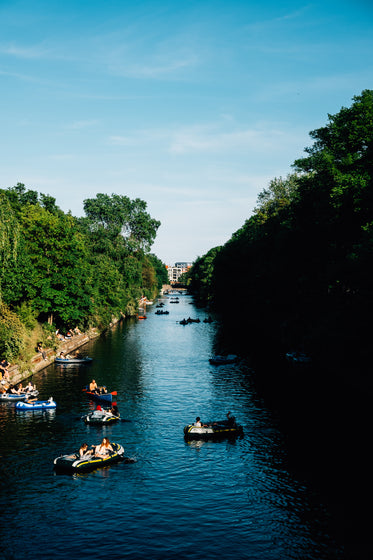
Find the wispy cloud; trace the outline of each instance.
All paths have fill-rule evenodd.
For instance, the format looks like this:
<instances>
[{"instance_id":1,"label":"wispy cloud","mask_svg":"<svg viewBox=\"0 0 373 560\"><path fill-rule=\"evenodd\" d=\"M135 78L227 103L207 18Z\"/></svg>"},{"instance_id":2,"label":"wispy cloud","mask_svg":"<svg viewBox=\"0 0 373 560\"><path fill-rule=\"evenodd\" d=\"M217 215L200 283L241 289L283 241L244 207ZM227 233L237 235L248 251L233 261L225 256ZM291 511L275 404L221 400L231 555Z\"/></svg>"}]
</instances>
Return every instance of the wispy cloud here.
<instances>
[{"instance_id":1,"label":"wispy cloud","mask_svg":"<svg viewBox=\"0 0 373 560\"><path fill-rule=\"evenodd\" d=\"M25 59L36 59L45 58L49 56L50 52L48 48L39 45L27 46L23 46L18 44L12 43L7 44L0 44L0 54Z\"/></svg>"},{"instance_id":2,"label":"wispy cloud","mask_svg":"<svg viewBox=\"0 0 373 560\"><path fill-rule=\"evenodd\" d=\"M66 125L65 128L73 130L80 130L88 128L90 128L97 125L99 121L94 119L90 120L84 120L76 121Z\"/></svg>"}]
</instances>

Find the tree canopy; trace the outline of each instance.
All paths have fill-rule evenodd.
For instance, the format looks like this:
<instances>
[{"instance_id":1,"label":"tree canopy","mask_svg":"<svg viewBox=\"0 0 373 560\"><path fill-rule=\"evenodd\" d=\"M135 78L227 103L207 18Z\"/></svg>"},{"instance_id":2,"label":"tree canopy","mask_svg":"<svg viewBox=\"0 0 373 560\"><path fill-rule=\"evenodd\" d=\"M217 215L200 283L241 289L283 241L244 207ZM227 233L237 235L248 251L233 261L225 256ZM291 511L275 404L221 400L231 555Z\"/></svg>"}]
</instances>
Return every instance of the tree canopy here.
<instances>
[{"instance_id":1,"label":"tree canopy","mask_svg":"<svg viewBox=\"0 0 373 560\"><path fill-rule=\"evenodd\" d=\"M273 179L268 187L259 194L257 207L244 224L216 254L209 268L213 270L212 276L207 270L210 253L194 262L190 275L192 288L229 317L236 312L227 287L233 282L235 294L241 294L241 316L255 328L273 332L287 344L309 345L317 340L319 345L336 340L355 339L358 331L362 341L369 331L368 320L373 303L372 276L366 272L373 269L373 90L366 90L354 98L351 107L342 109L335 115L328 115L328 124L310 133L314 143L305 150L306 156L293 162L295 171L286 178Z\"/></svg>"},{"instance_id":2,"label":"tree canopy","mask_svg":"<svg viewBox=\"0 0 373 560\"><path fill-rule=\"evenodd\" d=\"M48 323L62 329L78 326L83 329L91 325L105 327L115 318L136 313L139 299L143 295L152 298L157 294L167 273L165 266L156 256L148 254L160 224L147 213L145 202L139 199L132 200L126 196L98 194L95 198L84 200L85 218L76 218L69 213L65 214L56 204L55 199L49 195L26 189L25 185L19 182L16 186L0 190L0 301L2 308L0 335L2 352L10 358L16 350L9 325L15 325L14 332L21 332L19 325L26 327L32 325L35 320Z\"/></svg>"}]
</instances>

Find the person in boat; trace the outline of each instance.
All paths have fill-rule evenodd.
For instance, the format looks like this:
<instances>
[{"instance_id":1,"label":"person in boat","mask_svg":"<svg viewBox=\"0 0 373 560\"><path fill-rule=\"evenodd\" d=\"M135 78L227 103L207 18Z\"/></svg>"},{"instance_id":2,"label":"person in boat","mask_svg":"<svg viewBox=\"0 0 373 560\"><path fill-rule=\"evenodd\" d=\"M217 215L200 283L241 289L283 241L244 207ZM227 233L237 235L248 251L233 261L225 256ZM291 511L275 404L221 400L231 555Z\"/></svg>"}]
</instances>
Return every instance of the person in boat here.
<instances>
[{"instance_id":1,"label":"person in boat","mask_svg":"<svg viewBox=\"0 0 373 560\"><path fill-rule=\"evenodd\" d=\"M93 451L93 450L88 448L88 444L87 443L83 443L80 447L78 453L79 453L79 457L82 458L85 456L90 455L92 455Z\"/></svg>"},{"instance_id":2,"label":"person in boat","mask_svg":"<svg viewBox=\"0 0 373 560\"><path fill-rule=\"evenodd\" d=\"M113 404L110 410L110 411L112 415L118 417L119 419L120 415L119 410L118 411L118 406L115 404Z\"/></svg>"},{"instance_id":3,"label":"person in boat","mask_svg":"<svg viewBox=\"0 0 373 560\"><path fill-rule=\"evenodd\" d=\"M89 391L92 392L99 393L99 389L97 384L95 380L93 379L89 385Z\"/></svg>"},{"instance_id":4,"label":"person in boat","mask_svg":"<svg viewBox=\"0 0 373 560\"><path fill-rule=\"evenodd\" d=\"M200 417L198 416L197 415L196 420L194 424L195 427L207 427L207 424L203 424L201 421Z\"/></svg>"},{"instance_id":5,"label":"person in boat","mask_svg":"<svg viewBox=\"0 0 373 560\"><path fill-rule=\"evenodd\" d=\"M58 357L61 359L66 359L66 356L64 352L62 351L61 351Z\"/></svg>"},{"instance_id":6,"label":"person in boat","mask_svg":"<svg viewBox=\"0 0 373 560\"><path fill-rule=\"evenodd\" d=\"M19 383L19 384L16 389L14 386L11 386L10 389L10 393L14 394L18 394L19 395L25 392L24 388L23 387L22 383Z\"/></svg>"},{"instance_id":7,"label":"person in boat","mask_svg":"<svg viewBox=\"0 0 373 560\"><path fill-rule=\"evenodd\" d=\"M24 390L26 393L29 392L36 391L36 385L33 385L30 380L28 384L24 389Z\"/></svg>"},{"instance_id":8,"label":"person in boat","mask_svg":"<svg viewBox=\"0 0 373 560\"><path fill-rule=\"evenodd\" d=\"M110 451L113 452L113 449L108 438L104 437L101 444L97 445L95 448L95 456L98 457L106 458L110 453Z\"/></svg>"},{"instance_id":9,"label":"person in boat","mask_svg":"<svg viewBox=\"0 0 373 560\"><path fill-rule=\"evenodd\" d=\"M229 427L233 427L236 426L236 421L234 416L231 416L231 412L229 411L226 416L227 416L227 420L226 423Z\"/></svg>"}]
</instances>

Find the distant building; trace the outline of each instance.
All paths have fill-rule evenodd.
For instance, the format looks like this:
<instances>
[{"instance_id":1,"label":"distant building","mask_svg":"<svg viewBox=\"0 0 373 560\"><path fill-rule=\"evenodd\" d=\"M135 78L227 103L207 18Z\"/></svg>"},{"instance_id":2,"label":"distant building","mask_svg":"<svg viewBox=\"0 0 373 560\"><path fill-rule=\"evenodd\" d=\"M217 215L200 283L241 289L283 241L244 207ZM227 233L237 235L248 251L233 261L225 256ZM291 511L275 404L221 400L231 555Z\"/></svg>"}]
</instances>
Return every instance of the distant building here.
<instances>
[{"instance_id":1,"label":"distant building","mask_svg":"<svg viewBox=\"0 0 373 560\"><path fill-rule=\"evenodd\" d=\"M167 266L168 276L168 277L170 284L178 282L181 275L187 271L192 265L192 263L184 262L178 262L173 266Z\"/></svg>"}]
</instances>

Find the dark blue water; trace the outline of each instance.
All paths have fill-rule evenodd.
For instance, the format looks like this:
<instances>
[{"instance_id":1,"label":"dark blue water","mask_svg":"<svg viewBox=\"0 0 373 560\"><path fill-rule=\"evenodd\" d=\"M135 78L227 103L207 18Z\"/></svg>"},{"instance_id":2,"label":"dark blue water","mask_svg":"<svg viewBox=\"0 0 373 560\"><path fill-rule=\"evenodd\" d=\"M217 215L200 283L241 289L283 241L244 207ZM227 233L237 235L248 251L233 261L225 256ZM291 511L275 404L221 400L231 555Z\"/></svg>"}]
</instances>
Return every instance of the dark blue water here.
<instances>
[{"instance_id":1,"label":"dark blue water","mask_svg":"<svg viewBox=\"0 0 373 560\"><path fill-rule=\"evenodd\" d=\"M95 359L90 366L51 366L33 377L43 398L54 397L58 406L55 412L17 412L12 404L0 403L1 558L12 559L34 558L45 559L184 559L317 560L342 558L341 545L337 540L332 511L315 485L292 470L284 437L276 418L257 394L249 366L244 363L216 367L209 364L217 328L216 323L181 326L176 322L187 316L205 318L205 312L194 308L188 296L181 296L179 304L167 304L170 315L156 316L151 308L145 321L128 320L81 350ZM131 464L117 464L91 473L76 475L60 475L53 472L53 459L58 455L74 451L85 441L89 444L100 442L103 434L124 446L126 454L137 461ZM129 421L102 428L85 425L79 417L94 407L80 389L93 378L118 392L117 401L122 417ZM244 437L235 441L185 443L182 427L200 415L204 421L223 418L230 409L244 428Z\"/></svg>"}]
</instances>

